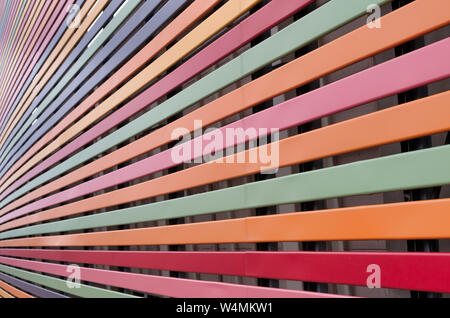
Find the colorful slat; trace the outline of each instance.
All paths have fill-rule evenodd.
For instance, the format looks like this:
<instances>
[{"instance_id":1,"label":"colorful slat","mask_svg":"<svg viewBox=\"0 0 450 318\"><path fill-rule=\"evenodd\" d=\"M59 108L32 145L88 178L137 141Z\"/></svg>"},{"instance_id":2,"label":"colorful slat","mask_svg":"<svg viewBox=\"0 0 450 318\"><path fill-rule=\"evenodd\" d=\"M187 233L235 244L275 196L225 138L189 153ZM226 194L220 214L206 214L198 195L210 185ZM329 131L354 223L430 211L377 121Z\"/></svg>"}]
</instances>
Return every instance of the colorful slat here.
<instances>
[{"instance_id":1,"label":"colorful slat","mask_svg":"<svg viewBox=\"0 0 450 318\"><path fill-rule=\"evenodd\" d=\"M87 297L132 298L143 296L245 298L310 298L393 295L402 290L450 294L450 268L448 251L450 215L450 118L450 40L448 36L450 2L446 0L416 0L400 7L398 0L297 0L201 0L133 1L119 0L11 1L0 3L0 297L43 298ZM390 292L369 288L370 268L375 265L382 272L377 286ZM410 245L420 239L433 246L432 252L410 252ZM379 27L371 25L372 6L383 6L383 16L376 16ZM426 194L419 201L407 202L409 190ZM417 142L422 145L408 152L405 146ZM275 175L261 181L260 172ZM79 285L73 288L73 274L79 278ZM320 161L319 170L306 168ZM342 285L362 286L349 290ZM306 127L319 127L303 133Z\"/></svg>"},{"instance_id":2,"label":"colorful slat","mask_svg":"<svg viewBox=\"0 0 450 318\"><path fill-rule=\"evenodd\" d=\"M397 13L406 20L402 22L395 16L392 20L392 28L400 29L403 24L405 34L398 32L394 33L386 26L380 29L376 39L382 43L377 43L371 36L370 29L363 27L332 43L317 50L317 57L309 55L299 59L274 72L269 76L253 82L207 105L210 110L198 110L178 121L148 136L152 143L158 142L156 146L160 146L170 141L172 131L178 127L185 127L192 131L195 118L203 120L204 125L211 124L225 116L218 113L217 109L226 111L228 116L251 106L267 98L286 91L287 87L294 87L313 79L318 76L318 69L314 68L310 70L312 76L300 80L292 75L299 69L303 69L310 65L316 65L318 60L326 59L330 60L330 65L324 65L325 69L322 74L326 74L337 68L330 56L337 56L344 60L339 62L339 67L343 67L364 57L355 52L356 58L348 54L342 55L336 54L350 43L361 38L365 38L367 43L360 48L362 54L368 54L373 48L373 54L380 50L379 45L388 42L388 47L403 40L398 37L407 36L414 31L407 27L406 21L411 13L406 10ZM60 165L44 173L24 187L14 195L4 202L8 202L26 192L92 157L146 129L188 106L199 98L207 96L215 91L208 87L206 92L201 91L206 89L199 82L174 97L138 119L103 139L101 143L97 143L73 156ZM232 64L226 65L221 69L210 75L217 75L212 78L205 77L202 83L229 80L230 74L237 73L237 77L232 80L239 79L242 75L241 68L242 56ZM148 93L134 99L131 103L137 104L139 108L143 107L147 104L152 92L150 87ZM112 161L111 166L144 153L142 152L135 153L130 148L136 149L136 145L129 145L128 149L124 149L120 152L133 152L133 156L124 158ZM448 20L444 13L441 21L435 17L430 17L431 29L435 28ZM247 52L250 59L255 59L261 51L268 51L261 46L259 50ZM284 43L281 34L289 34L280 32L281 43L266 42L279 48ZM159 143L160 134L167 132L163 143ZM213 113L214 121L204 117L209 113ZM244 101L240 97L243 93L249 97ZM141 140L138 142L148 144L147 140ZM263 97L260 92L262 91L268 94ZM130 108L136 109L136 105L130 105ZM110 156L103 161L111 161ZM419 12L421 7L413 8ZM420 29L416 32L426 32ZM284 83L290 80L294 83ZM57 140L55 144L62 145ZM298 24L299 29L304 25ZM236 108L229 111L231 106ZM289 45L287 50L293 49ZM147 147L145 151L153 149ZM425 26L417 26L422 29ZM326 52L322 55L322 49ZM310 75L304 71L304 75ZM390 14L394 16L397 12ZM330 11L336 9L332 7ZM279 79L284 78L284 82ZM172 108L176 108L167 112Z\"/></svg>"},{"instance_id":3,"label":"colorful slat","mask_svg":"<svg viewBox=\"0 0 450 318\"><path fill-rule=\"evenodd\" d=\"M57 290L76 296L82 297L105 298L134 298L133 296L122 293L112 291L105 289L82 284L75 288L70 286L65 280L36 273L15 268L10 266L0 265L0 272L12 275L29 281L35 283L49 287L53 289ZM66 275L70 274L65 269ZM66 266L63 267L66 269Z\"/></svg>"},{"instance_id":4,"label":"colorful slat","mask_svg":"<svg viewBox=\"0 0 450 318\"><path fill-rule=\"evenodd\" d=\"M96 269L82 268L80 273L84 280L104 284L110 284L114 286L126 288L154 294L175 297L202 298L209 297L224 297L253 298L287 298L300 297L304 298L331 297L340 297L337 295L330 295L300 291L278 289L212 282L194 281L189 280L129 273ZM68 276L67 266L40 262L12 259L0 257L0 263L33 270L41 271L61 276ZM108 292L103 295L95 288L84 286L75 294L85 296L100 296L119 295L121 294ZM8 271L9 266L0 265L0 271ZM84 288L91 291L98 292L89 294ZM25 272L21 270L16 271L20 273Z\"/></svg>"},{"instance_id":5,"label":"colorful slat","mask_svg":"<svg viewBox=\"0 0 450 318\"><path fill-rule=\"evenodd\" d=\"M0 287L0 298L14 298L13 296L6 291Z\"/></svg>"},{"instance_id":6,"label":"colorful slat","mask_svg":"<svg viewBox=\"0 0 450 318\"><path fill-rule=\"evenodd\" d=\"M332 282L340 284L365 285L367 277L365 273L368 266L373 263L378 264L385 269L381 283L384 288L412 289L416 290L421 289L440 292L449 292L449 287L447 283L449 274L446 269L450 260L450 255L446 253L399 253L389 252L385 253L375 252L219 252L177 252L123 251L84 251L21 249L0 249L0 255L69 262L73 263L105 265L202 273L256 277L305 281Z\"/></svg>"}]
</instances>

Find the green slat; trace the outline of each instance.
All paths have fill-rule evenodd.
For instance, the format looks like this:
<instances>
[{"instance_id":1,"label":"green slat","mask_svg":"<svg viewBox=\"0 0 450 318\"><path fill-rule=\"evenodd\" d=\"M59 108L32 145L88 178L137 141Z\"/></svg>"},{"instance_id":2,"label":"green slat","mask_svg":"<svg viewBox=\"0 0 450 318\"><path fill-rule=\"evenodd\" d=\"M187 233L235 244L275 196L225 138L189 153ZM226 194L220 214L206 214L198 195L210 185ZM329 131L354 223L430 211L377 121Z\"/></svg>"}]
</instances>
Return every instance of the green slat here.
<instances>
[{"instance_id":1,"label":"green slat","mask_svg":"<svg viewBox=\"0 0 450 318\"><path fill-rule=\"evenodd\" d=\"M64 173L82 163L121 143L126 140L194 104L204 98L287 54L302 47L365 13L369 4L384 4L391 0L335 0L327 3L244 53L198 81L192 85L143 115L85 149L79 152L57 166L49 170L20 188L9 196L0 204L0 208L27 192L44 183Z\"/></svg>"},{"instance_id":2,"label":"green slat","mask_svg":"<svg viewBox=\"0 0 450 318\"><path fill-rule=\"evenodd\" d=\"M66 283L66 280L64 280L52 277L23 270L0 264L0 271L31 282L55 289L64 292L77 296L81 297L90 298L138 298L138 297L104 289L90 286L82 284L80 284L80 288L69 288Z\"/></svg>"},{"instance_id":3,"label":"green slat","mask_svg":"<svg viewBox=\"0 0 450 318\"><path fill-rule=\"evenodd\" d=\"M272 179L186 197L88 216L50 223L25 227L0 233L0 239L40 234L118 225L183 217L228 211L299 202L305 202L347 196L436 186L450 183L450 145L373 159Z\"/></svg>"},{"instance_id":4,"label":"green slat","mask_svg":"<svg viewBox=\"0 0 450 318\"><path fill-rule=\"evenodd\" d=\"M14 137L5 150L0 158L0 162L2 162L11 149L30 126L33 122L48 106L58 95L61 91L72 79L78 72L89 60L93 55L106 41L133 11L143 0L134 0L132 1L128 1L125 5L111 21L107 25L100 34L92 41L90 45L70 68L63 77L47 96L41 103L24 124L19 131Z\"/></svg>"}]
</instances>

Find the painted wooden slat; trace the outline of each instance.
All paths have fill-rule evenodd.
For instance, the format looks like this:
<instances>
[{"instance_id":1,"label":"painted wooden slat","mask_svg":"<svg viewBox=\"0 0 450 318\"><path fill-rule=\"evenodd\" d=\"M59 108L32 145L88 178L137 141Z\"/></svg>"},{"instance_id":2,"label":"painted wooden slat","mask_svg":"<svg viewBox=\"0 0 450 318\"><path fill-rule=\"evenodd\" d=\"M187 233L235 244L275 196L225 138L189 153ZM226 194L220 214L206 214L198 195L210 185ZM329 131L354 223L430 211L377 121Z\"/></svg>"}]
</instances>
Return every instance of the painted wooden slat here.
<instances>
[{"instance_id":1,"label":"painted wooden slat","mask_svg":"<svg viewBox=\"0 0 450 318\"><path fill-rule=\"evenodd\" d=\"M67 296L57 293L36 285L16 278L0 272L0 279L8 283L37 297L44 298L67 298Z\"/></svg>"},{"instance_id":2,"label":"painted wooden slat","mask_svg":"<svg viewBox=\"0 0 450 318\"><path fill-rule=\"evenodd\" d=\"M76 288L71 288L65 279L61 279L28 271L0 264L0 272L1 272L38 284L57 290L76 296L96 298L136 298L135 296L113 291L102 288L95 287L83 284L81 284ZM67 271L65 275L71 275ZM66 271L67 267L68 266L64 266Z\"/></svg>"},{"instance_id":3,"label":"painted wooden slat","mask_svg":"<svg viewBox=\"0 0 450 318\"><path fill-rule=\"evenodd\" d=\"M10 294L0 287L0 298L16 298Z\"/></svg>"},{"instance_id":4,"label":"painted wooden slat","mask_svg":"<svg viewBox=\"0 0 450 318\"><path fill-rule=\"evenodd\" d=\"M2 281L0 281L0 288L1 288L12 295L13 296L19 298L34 298L34 297Z\"/></svg>"}]
</instances>

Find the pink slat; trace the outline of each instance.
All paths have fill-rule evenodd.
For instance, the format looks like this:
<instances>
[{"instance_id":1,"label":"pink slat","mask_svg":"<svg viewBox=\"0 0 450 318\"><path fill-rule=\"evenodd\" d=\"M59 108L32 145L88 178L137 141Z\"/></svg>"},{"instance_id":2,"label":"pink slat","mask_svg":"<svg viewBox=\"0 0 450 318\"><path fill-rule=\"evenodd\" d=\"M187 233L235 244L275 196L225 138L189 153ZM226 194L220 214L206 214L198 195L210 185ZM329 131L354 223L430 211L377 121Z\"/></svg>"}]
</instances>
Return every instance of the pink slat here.
<instances>
[{"instance_id":1,"label":"pink slat","mask_svg":"<svg viewBox=\"0 0 450 318\"><path fill-rule=\"evenodd\" d=\"M431 291L450 293L450 253L422 253L410 252L406 253L388 252L190 252L136 251L98 251L76 250L22 249L0 249L0 255L16 257L41 259L73 263L107 265L125 267L178 271L183 272L204 273L228 275L306 281L366 286L368 275L367 268L372 264L376 264L380 267L382 274L381 287L388 288Z\"/></svg>"}]
</instances>

